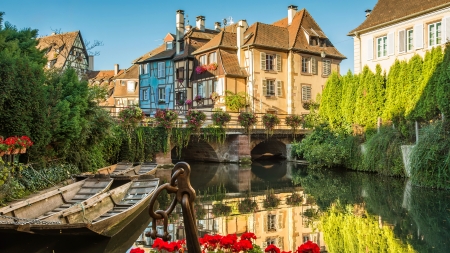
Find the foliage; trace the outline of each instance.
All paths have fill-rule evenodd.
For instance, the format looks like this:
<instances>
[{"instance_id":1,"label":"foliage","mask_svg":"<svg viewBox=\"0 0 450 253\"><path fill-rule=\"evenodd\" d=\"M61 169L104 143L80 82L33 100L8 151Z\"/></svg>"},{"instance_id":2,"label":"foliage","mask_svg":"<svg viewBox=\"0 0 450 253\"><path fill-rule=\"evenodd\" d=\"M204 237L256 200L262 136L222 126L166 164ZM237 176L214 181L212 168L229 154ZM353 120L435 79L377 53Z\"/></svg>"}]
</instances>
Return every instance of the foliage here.
<instances>
[{"instance_id":1,"label":"foliage","mask_svg":"<svg viewBox=\"0 0 450 253\"><path fill-rule=\"evenodd\" d=\"M421 137L418 143L414 148L410 156L411 158L410 162L411 168L411 179L414 184L422 186L450 189L449 183L450 179L450 140L449 142L450 134L450 129L448 121L439 121L421 129Z\"/></svg>"},{"instance_id":2,"label":"foliage","mask_svg":"<svg viewBox=\"0 0 450 253\"><path fill-rule=\"evenodd\" d=\"M245 128L248 133L250 129L250 128L256 124L257 122L257 116L250 112L241 112L238 117L238 121L241 126Z\"/></svg>"},{"instance_id":3,"label":"foliage","mask_svg":"<svg viewBox=\"0 0 450 253\"><path fill-rule=\"evenodd\" d=\"M170 131L175 125L175 121L176 122L178 118L178 114L174 111L170 110L160 110L158 109L155 114L155 116L156 122L158 127L166 129Z\"/></svg>"},{"instance_id":4,"label":"foliage","mask_svg":"<svg viewBox=\"0 0 450 253\"><path fill-rule=\"evenodd\" d=\"M137 106L131 106L123 109L119 112L118 119L121 126L128 131L129 131L136 128L139 123L145 118L145 115L141 109Z\"/></svg>"},{"instance_id":5,"label":"foliage","mask_svg":"<svg viewBox=\"0 0 450 253\"><path fill-rule=\"evenodd\" d=\"M291 128L292 128L294 136L295 139L296 130L301 127L302 123L304 122L302 116L294 114L295 115L290 115L285 118L285 124Z\"/></svg>"},{"instance_id":6,"label":"foliage","mask_svg":"<svg viewBox=\"0 0 450 253\"><path fill-rule=\"evenodd\" d=\"M300 194L293 192L286 200L286 204L293 206L301 206L301 205L303 201L303 196L300 195Z\"/></svg>"},{"instance_id":7,"label":"foliage","mask_svg":"<svg viewBox=\"0 0 450 253\"><path fill-rule=\"evenodd\" d=\"M231 206L229 206L223 203L217 203L213 205L212 212L215 218L216 217L229 216L231 213Z\"/></svg>"},{"instance_id":8,"label":"foliage","mask_svg":"<svg viewBox=\"0 0 450 253\"><path fill-rule=\"evenodd\" d=\"M203 192L199 190L198 192L198 196L201 197L202 201L222 201L225 197L227 192L225 187L223 184L219 184L221 185L210 187L212 188L209 187L204 191Z\"/></svg>"},{"instance_id":9,"label":"foliage","mask_svg":"<svg viewBox=\"0 0 450 253\"><path fill-rule=\"evenodd\" d=\"M224 127L226 123L228 123L231 119L231 117L229 113L228 112L224 112L222 109L218 109L213 112L211 116L213 123L213 124L222 128Z\"/></svg>"},{"instance_id":10,"label":"foliage","mask_svg":"<svg viewBox=\"0 0 450 253\"><path fill-rule=\"evenodd\" d=\"M270 189L266 191L266 195L264 200L263 203L263 207L268 209L273 208L277 208L280 203L281 200L276 196L273 189Z\"/></svg>"},{"instance_id":11,"label":"foliage","mask_svg":"<svg viewBox=\"0 0 450 253\"><path fill-rule=\"evenodd\" d=\"M200 129L203 125L203 124L206 119L206 115L203 111L195 110L189 110L186 116L186 121L187 119L186 126L186 127L191 129L193 132L198 133L199 133Z\"/></svg>"},{"instance_id":12,"label":"foliage","mask_svg":"<svg viewBox=\"0 0 450 253\"><path fill-rule=\"evenodd\" d=\"M343 123L342 120L342 116L336 112L342 111L340 107L341 103L342 91L342 86L340 78L338 73L334 72L328 79L326 84L326 88L323 92L321 101L322 105L320 108L319 114L325 118L329 124L331 128L335 129L341 127Z\"/></svg>"},{"instance_id":13,"label":"foliage","mask_svg":"<svg viewBox=\"0 0 450 253\"><path fill-rule=\"evenodd\" d=\"M207 213L206 212L206 211L200 203L195 203L194 206L194 213L197 220L205 219L204 218Z\"/></svg>"},{"instance_id":14,"label":"foliage","mask_svg":"<svg viewBox=\"0 0 450 253\"><path fill-rule=\"evenodd\" d=\"M337 252L415 252L411 245L403 243L394 237L394 233L389 226L380 226L378 218L366 213L359 215L354 214L354 210L351 205L343 207L339 204L334 205L321 217L320 230L324 232L324 238L327 248L330 253Z\"/></svg>"},{"instance_id":15,"label":"foliage","mask_svg":"<svg viewBox=\"0 0 450 253\"><path fill-rule=\"evenodd\" d=\"M264 126L266 130L267 135L273 135L273 130L276 125L280 124L280 120L276 114L272 114L268 113L264 115L263 115L262 119Z\"/></svg>"},{"instance_id":16,"label":"foliage","mask_svg":"<svg viewBox=\"0 0 450 253\"><path fill-rule=\"evenodd\" d=\"M243 214L256 212L258 210L258 206L256 202L249 198L246 198L239 202L238 207L239 212Z\"/></svg>"},{"instance_id":17,"label":"foliage","mask_svg":"<svg viewBox=\"0 0 450 253\"><path fill-rule=\"evenodd\" d=\"M248 103L247 104L248 97L247 99L247 94L244 92L233 93L232 91L228 91L227 89L225 99L225 105L232 111L239 111L239 109L244 108Z\"/></svg>"}]
</instances>

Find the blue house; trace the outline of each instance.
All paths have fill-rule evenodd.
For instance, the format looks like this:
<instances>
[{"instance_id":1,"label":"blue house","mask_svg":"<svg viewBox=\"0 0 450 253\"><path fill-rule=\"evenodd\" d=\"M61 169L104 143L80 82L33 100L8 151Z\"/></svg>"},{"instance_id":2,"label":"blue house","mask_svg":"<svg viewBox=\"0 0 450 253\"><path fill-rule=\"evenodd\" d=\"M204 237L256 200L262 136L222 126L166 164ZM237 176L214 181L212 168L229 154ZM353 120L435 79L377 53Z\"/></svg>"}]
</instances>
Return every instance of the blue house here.
<instances>
[{"instance_id":1,"label":"blue house","mask_svg":"<svg viewBox=\"0 0 450 253\"><path fill-rule=\"evenodd\" d=\"M174 109L174 73L173 62L172 60L176 52L175 43L175 35L168 33L164 39L164 43L160 46L134 61L134 63L139 65L139 81L140 85L139 98L139 107L148 115L153 115L157 109Z\"/></svg>"}]
</instances>

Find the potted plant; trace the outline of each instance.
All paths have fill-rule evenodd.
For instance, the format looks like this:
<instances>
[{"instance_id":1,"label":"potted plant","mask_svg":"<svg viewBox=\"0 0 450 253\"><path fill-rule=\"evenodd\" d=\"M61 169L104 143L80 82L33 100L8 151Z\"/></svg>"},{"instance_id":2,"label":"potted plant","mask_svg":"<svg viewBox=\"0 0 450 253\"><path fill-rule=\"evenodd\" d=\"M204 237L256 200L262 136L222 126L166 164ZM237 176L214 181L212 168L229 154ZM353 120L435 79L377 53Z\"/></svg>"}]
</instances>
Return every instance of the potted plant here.
<instances>
[{"instance_id":1,"label":"potted plant","mask_svg":"<svg viewBox=\"0 0 450 253\"><path fill-rule=\"evenodd\" d=\"M193 101L191 99L187 99L185 102L185 103L188 107L189 108L193 107L192 106Z\"/></svg>"},{"instance_id":2,"label":"potted plant","mask_svg":"<svg viewBox=\"0 0 450 253\"><path fill-rule=\"evenodd\" d=\"M197 74L201 74L207 70L205 66L199 66L201 65L197 66L195 70Z\"/></svg>"},{"instance_id":3,"label":"potted plant","mask_svg":"<svg viewBox=\"0 0 450 253\"><path fill-rule=\"evenodd\" d=\"M295 140L296 129L297 129L301 126L303 122L303 118L299 115L290 115L285 118L285 121L286 125L293 129L294 138Z\"/></svg>"},{"instance_id":4,"label":"potted plant","mask_svg":"<svg viewBox=\"0 0 450 253\"><path fill-rule=\"evenodd\" d=\"M219 98L219 94L216 92L212 92L210 95L210 99L214 102L215 101Z\"/></svg>"},{"instance_id":5,"label":"potted plant","mask_svg":"<svg viewBox=\"0 0 450 253\"><path fill-rule=\"evenodd\" d=\"M141 122L145 117L145 115L141 109L137 106L131 106L125 108L119 112L118 120L120 124L127 132L131 132L132 129L136 128L140 121Z\"/></svg>"},{"instance_id":6,"label":"potted plant","mask_svg":"<svg viewBox=\"0 0 450 253\"><path fill-rule=\"evenodd\" d=\"M206 115L204 112L196 110L189 110L186 116L186 117L187 122L186 123L187 127L197 133L199 132L201 127L206 119Z\"/></svg>"},{"instance_id":7,"label":"potted plant","mask_svg":"<svg viewBox=\"0 0 450 253\"><path fill-rule=\"evenodd\" d=\"M21 154L25 153L27 148L31 147L33 144L33 143L29 137L27 136L20 136L22 137L18 138L18 142L20 146L21 146L20 151Z\"/></svg>"},{"instance_id":8,"label":"potted plant","mask_svg":"<svg viewBox=\"0 0 450 253\"><path fill-rule=\"evenodd\" d=\"M274 114L266 113L262 118L264 126L266 130L267 135L272 135L274 127L280 123L280 119L278 118L276 114Z\"/></svg>"},{"instance_id":9,"label":"potted plant","mask_svg":"<svg viewBox=\"0 0 450 253\"><path fill-rule=\"evenodd\" d=\"M10 155L18 154L21 148L21 146L19 142L19 138L16 136L12 136L14 137L9 137L5 139L4 144L8 145L7 146L7 149L6 154L12 154Z\"/></svg>"},{"instance_id":10,"label":"potted plant","mask_svg":"<svg viewBox=\"0 0 450 253\"><path fill-rule=\"evenodd\" d=\"M242 112L238 117L238 121L242 127L244 127L247 132L248 134L250 130L250 127L254 126L257 122L257 118L253 113L249 112Z\"/></svg>"},{"instance_id":11,"label":"potted plant","mask_svg":"<svg viewBox=\"0 0 450 253\"><path fill-rule=\"evenodd\" d=\"M179 106L183 106L185 104L185 100L183 99L179 99L181 100L177 100L177 105Z\"/></svg>"},{"instance_id":12,"label":"potted plant","mask_svg":"<svg viewBox=\"0 0 450 253\"><path fill-rule=\"evenodd\" d=\"M258 210L258 206L256 202L247 197L243 200L239 202L238 207L239 212L243 214L245 214L255 212Z\"/></svg>"},{"instance_id":13,"label":"potted plant","mask_svg":"<svg viewBox=\"0 0 450 253\"><path fill-rule=\"evenodd\" d=\"M198 102L202 100L203 99L201 95L197 95L194 97L194 101Z\"/></svg>"},{"instance_id":14,"label":"potted plant","mask_svg":"<svg viewBox=\"0 0 450 253\"><path fill-rule=\"evenodd\" d=\"M302 204L303 200L303 196L297 193L291 193L293 194L286 199L286 204L293 206L300 206Z\"/></svg>"},{"instance_id":15,"label":"potted plant","mask_svg":"<svg viewBox=\"0 0 450 253\"><path fill-rule=\"evenodd\" d=\"M2 136L0 136L0 157L4 155L8 148L8 144L7 146L4 142L4 140Z\"/></svg>"},{"instance_id":16,"label":"potted plant","mask_svg":"<svg viewBox=\"0 0 450 253\"><path fill-rule=\"evenodd\" d=\"M217 63L212 63L207 66L208 70L212 71L216 70L218 66Z\"/></svg>"},{"instance_id":17,"label":"potted plant","mask_svg":"<svg viewBox=\"0 0 450 253\"><path fill-rule=\"evenodd\" d=\"M268 208L269 209L278 207L279 203L280 203L280 199L276 196L273 189L271 189L267 191L265 199L263 203L264 208Z\"/></svg>"},{"instance_id":18,"label":"potted plant","mask_svg":"<svg viewBox=\"0 0 450 253\"><path fill-rule=\"evenodd\" d=\"M155 114L155 118L157 126L165 129L168 131L172 131L171 130L174 126L177 119L178 119L178 115L175 111L169 110L160 110L158 109Z\"/></svg>"},{"instance_id":19,"label":"potted plant","mask_svg":"<svg viewBox=\"0 0 450 253\"><path fill-rule=\"evenodd\" d=\"M159 99L158 102L158 104L165 104L166 103L165 99Z\"/></svg>"},{"instance_id":20,"label":"potted plant","mask_svg":"<svg viewBox=\"0 0 450 253\"><path fill-rule=\"evenodd\" d=\"M218 126L221 128L223 128L227 122L228 123L231 119L231 117L229 113L227 112L225 112L221 109L217 109L212 113L211 117L214 125Z\"/></svg>"}]
</instances>

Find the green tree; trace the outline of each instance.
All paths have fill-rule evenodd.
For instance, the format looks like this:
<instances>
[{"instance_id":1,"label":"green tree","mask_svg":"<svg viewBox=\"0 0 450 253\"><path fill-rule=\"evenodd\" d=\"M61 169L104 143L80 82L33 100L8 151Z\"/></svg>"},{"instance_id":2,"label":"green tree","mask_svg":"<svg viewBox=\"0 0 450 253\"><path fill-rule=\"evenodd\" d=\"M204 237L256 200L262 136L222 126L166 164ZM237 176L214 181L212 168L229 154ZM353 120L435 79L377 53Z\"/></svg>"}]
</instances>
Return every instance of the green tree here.
<instances>
[{"instance_id":1,"label":"green tree","mask_svg":"<svg viewBox=\"0 0 450 253\"><path fill-rule=\"evenodd\" d=\"M342 93L342 86L340 78L338 73L334 72L328 79L326 84L326 88L323 92L321 100L322 105L320 107L319 111L319 115L328 121L328 122L332 129L340 128L342 125L341 105Z\"/></svg>"}]
</instances>

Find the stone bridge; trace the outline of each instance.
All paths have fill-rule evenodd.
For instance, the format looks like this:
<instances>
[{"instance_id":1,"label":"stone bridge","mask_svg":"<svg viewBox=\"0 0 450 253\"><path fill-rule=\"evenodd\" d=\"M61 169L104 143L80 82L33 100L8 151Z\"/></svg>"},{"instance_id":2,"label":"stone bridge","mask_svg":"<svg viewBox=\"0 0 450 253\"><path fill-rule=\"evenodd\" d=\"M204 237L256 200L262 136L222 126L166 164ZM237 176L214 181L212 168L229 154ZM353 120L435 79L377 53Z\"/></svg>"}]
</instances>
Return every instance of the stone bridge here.
<instances>
[{"instance_id":1,"label":"stone bridge","mask_svg":"<svg viewBox=\"0 0 450 253\"><path fill-rule=\"evenodd\" d=\"M199 140L195 138L191 138L188 146L182 149L181 154L177 154L176 148L174 145L171 152L166 154L162 153L157 154L156 161L159 164L171 164L173 159L196 161L228 163L249 163L252 159L263 156L277 156L285 158L290 157L290 145L294 140L294 136L290 130L275 130L274 135L268 136L263 130L253 131L250 135L239 132L227 132L226 138L224 143L209 143L203 140ZM295 140L300 141L308 130L303 130L295 135Z\"/></svg>"}]
</instances>

